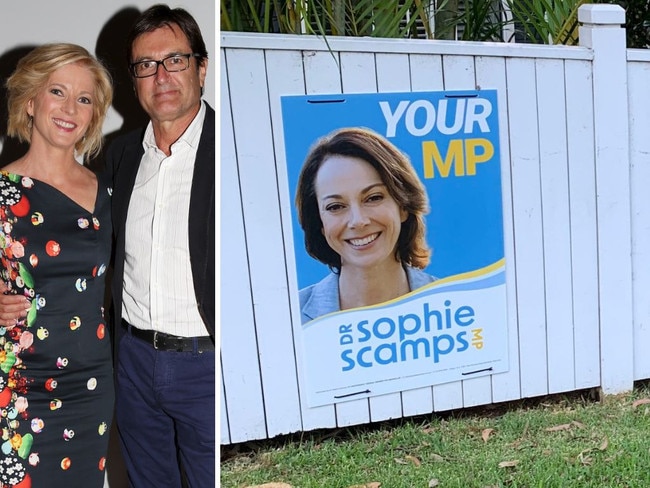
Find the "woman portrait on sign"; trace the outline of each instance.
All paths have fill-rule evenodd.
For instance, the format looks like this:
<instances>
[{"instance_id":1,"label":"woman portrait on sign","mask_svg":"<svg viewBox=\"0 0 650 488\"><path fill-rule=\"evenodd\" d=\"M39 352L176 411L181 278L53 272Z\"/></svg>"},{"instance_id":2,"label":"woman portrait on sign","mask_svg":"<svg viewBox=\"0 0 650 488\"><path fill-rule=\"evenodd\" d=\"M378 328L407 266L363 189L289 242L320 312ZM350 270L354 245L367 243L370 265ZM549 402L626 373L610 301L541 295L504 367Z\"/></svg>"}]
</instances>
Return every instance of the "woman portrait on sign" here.
<instances>
[{"instance_id":1,"label":"woman portrait on sign","mask_svg":"<svg viewBox=\"0 0 650 488\"><path fill-rule=\"evenodd\" d=\"M299 222L304 232L305 246L309 255L328 266L331 272L321 281L300 290L301 319L303 324L327 313L383 303L401 296L432 282L436 279L422 270L428 265L431 253L425 241L425 227L424 216L428 211L428 200L425 189L406 155L386 139L373 131L363 128L342 128L316 141L303 164L297 187L296 202Z\"/></svg>"}]
</instances>

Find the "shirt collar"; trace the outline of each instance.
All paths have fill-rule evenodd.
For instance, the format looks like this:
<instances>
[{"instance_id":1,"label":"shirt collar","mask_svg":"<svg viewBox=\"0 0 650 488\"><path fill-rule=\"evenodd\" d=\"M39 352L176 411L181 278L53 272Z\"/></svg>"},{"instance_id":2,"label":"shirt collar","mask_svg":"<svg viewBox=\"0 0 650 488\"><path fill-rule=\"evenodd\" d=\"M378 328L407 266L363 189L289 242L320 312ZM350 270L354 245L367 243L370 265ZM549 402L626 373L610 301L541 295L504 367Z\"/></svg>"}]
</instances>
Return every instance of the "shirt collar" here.
<instances>
[{"instance_id":1,"label":"shirt collar","mask_svg":"<svg viewBox=\"0 0 650 488\"><path fill-rule=\"evenodd\" d=\"M181 142L183 142L193 148L197 148L200 141L201 134L206 111L205 104L201 100L200 108L197 114L185 131L172 146L172 148ZM144 136L142 144L145 150L153 148L157 148L154 135L152 123L153 122L149 121Z\"/></svg>"}]
</instances>

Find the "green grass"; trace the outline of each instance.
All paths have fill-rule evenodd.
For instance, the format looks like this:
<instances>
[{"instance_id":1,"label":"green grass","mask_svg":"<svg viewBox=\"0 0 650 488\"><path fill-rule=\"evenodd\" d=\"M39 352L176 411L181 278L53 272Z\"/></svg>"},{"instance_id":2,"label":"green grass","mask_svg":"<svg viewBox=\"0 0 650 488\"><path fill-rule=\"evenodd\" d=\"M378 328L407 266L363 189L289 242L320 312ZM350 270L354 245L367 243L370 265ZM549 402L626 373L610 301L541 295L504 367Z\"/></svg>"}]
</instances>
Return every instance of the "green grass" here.
<instances>
[{"instance_id":1,"label":"green grass","mask_svg":"<svg viewBox=\"0 0 650 488\"><path fill-rule=\"evenodd\" d=\"M234 446L222 446L221 487L240 488L274 482L287 484L295 488L377 488L494 488L498 487L521 488L585 487L604 488L650 488L650 403L637 402L650 397L649 385L639 385L629 394L604 397L601 401L590 400L586 391L476 408L333 431L321 431Z\"/></svg>"}]
</instances>

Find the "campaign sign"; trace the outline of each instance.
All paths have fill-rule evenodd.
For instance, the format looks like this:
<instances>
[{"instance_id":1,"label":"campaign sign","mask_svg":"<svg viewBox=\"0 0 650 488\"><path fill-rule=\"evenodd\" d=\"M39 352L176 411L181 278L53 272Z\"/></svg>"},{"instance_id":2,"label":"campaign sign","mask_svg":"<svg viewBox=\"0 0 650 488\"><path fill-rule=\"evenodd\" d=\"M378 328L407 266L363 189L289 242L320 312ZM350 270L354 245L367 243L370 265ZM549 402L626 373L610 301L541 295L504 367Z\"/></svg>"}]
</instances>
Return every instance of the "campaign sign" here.
<instances>
[{"instance_id":1,"label":"campaign sign","mask_svg":"<svg viewBox=\"0 0 650 488\"><path fill-rule=\"evenodd\" d=\"M301 387L308 405L312 407L508 371L505 270L497 97L496 90L463 91L283 96L281 100L289 191L293 206L291 220L299 307L300 315L294 319ZM414 200L417 192L423 193L428 207L419 220L430 256L424 260L401 256L403 245L396 243L408 222L414 221L400 202ZM382 266L372 261L381 251L381 246L390 246L390 257L401 255L399 273L367 281L372 289L364 290L358 273L371 275ZM405 276L409 279L406 291L387 300L350 307L344 306L378 290L397 289ZM321 160L315 147L345 131L355 132L345 144L327 145ZM365 161L372 155L382 161L390 146L406 157L397 164ZM411 195L397 194L409 187L407 173L415 174L418 186ZM374 178L386 184L364 186L365 178ZM337 164L328 159L344 148ZM367 145L358 133L369 134Z\"/></svg>"}]
</instances>

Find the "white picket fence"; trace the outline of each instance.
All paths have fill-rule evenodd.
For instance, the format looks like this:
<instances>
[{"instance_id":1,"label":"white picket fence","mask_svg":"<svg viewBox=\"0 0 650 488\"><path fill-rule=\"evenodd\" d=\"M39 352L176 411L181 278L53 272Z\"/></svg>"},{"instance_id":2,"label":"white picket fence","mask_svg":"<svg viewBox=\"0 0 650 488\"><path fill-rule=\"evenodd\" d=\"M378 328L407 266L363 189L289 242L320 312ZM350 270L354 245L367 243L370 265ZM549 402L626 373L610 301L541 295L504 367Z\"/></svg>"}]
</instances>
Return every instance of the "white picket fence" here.
<instances>
[{"instance_id":1,"label":"white picket fence","mask_svg":"<svg viewBox=\"0 0 650 488\"><path fill-rule=\"evenodd\" d=\"M572 47L466 42L329 38L327 43L317 37L221 33L221 149L220 294L221 360L220 431L222 444L269 438L282 434L359 424L594 387L611 394L632 389L634 381L650 377L650 298L650 113L650 51L625 49L624 10L615 5L583 5L579 12L581 45ZM479 88L497 89L501 149L510 369L505 373L316 408L301 404L291 312L297 305L292 236L280 217L290 215L292 203L288 192L280 102L280 95L458 90Z\"/></svg>"}]
</instances>

